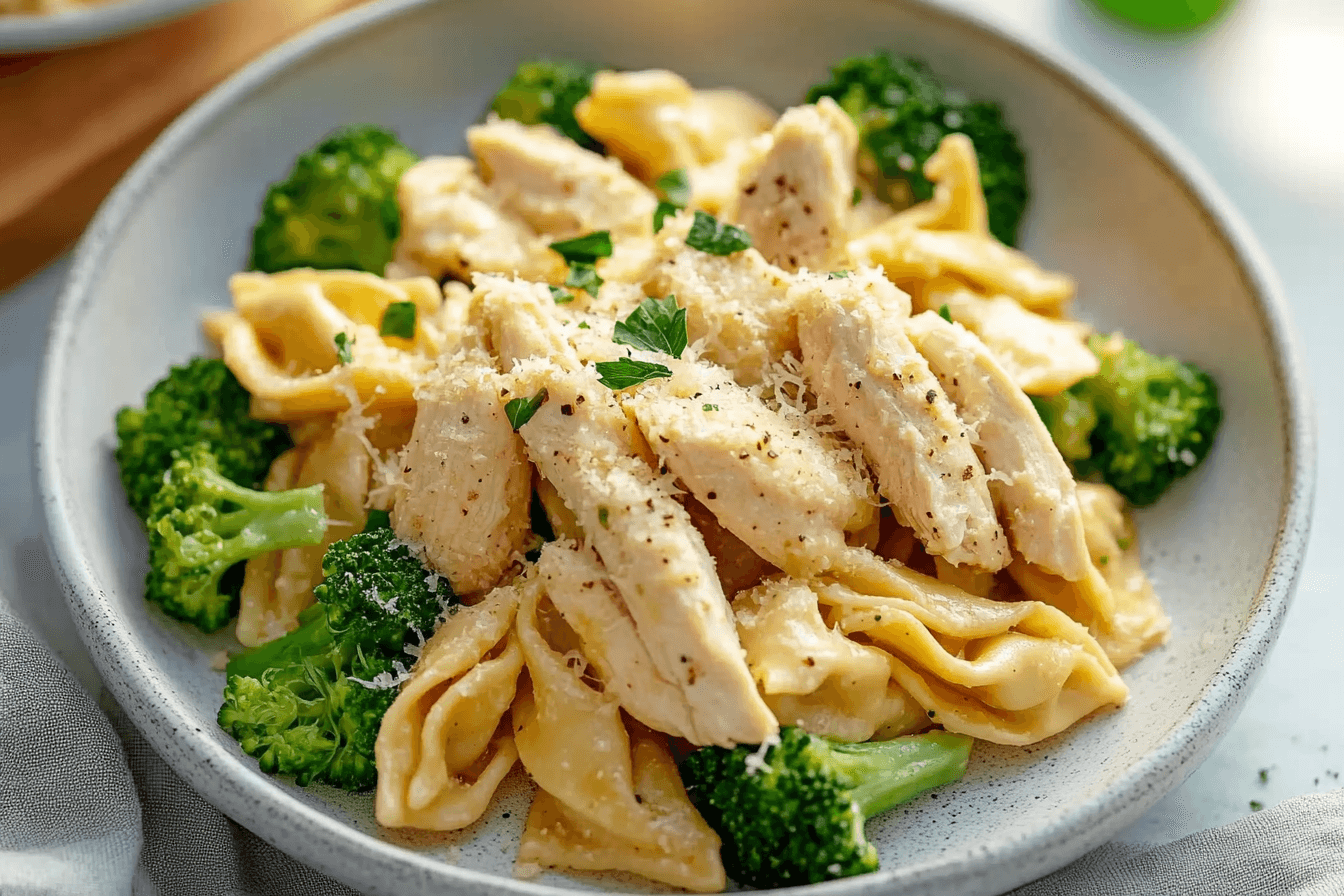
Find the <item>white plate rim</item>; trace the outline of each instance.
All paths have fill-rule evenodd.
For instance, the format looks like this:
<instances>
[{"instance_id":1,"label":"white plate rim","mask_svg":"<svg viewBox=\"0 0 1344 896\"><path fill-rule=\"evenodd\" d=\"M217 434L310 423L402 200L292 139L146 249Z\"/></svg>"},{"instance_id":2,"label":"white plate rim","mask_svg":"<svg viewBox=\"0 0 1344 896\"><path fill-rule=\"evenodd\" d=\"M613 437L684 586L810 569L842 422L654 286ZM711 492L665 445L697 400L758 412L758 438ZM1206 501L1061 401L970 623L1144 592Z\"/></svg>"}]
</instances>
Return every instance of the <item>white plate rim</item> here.
<instances>
[{"instance_id":1,"label":"white plate rim","mask_svg":"<svg viewBox=\"0 0 1344 896\"><path fill-rule=\"evenodd\" d=\"M1229 654L1166 739L1099 796L1061 815L1032 838L985 850L975 868L906 866L812 886L806 892L838 896L900 887L909 896L961 891L991 877L996 888L1008 889L1063 865L1102 843L1137 818L1193 771L1234 721L1279 632L1299 575L1309 530L1315 481L1315 427L1304 363L1293 334L1288 305L1268 259L1240 214L1190 153L1154 117L1088 65L1067 52L1006 28L991 16L960 9L953 0L875 0L915 8L974 31L1043 69L1120 127L1184 191L1226 247L1251 295L1270 349L1271 374L1285 413L1285 489L1275 542L1250 615ZM36 404L35 472L50 552L77 627L102 673L105 661L94 645L134 653L140 648L118 627L112 605L82 560L77 539L67 520L72 499L60 475L58 406L64 387L64 361L81 308L90 300L92 282L117 234L157 175L222 115L291 65L364 29L444 0L386 0L336 16L270 51L206 94L168 127L106 198L77 246L68 279L53 314ZM258 773L221 747L205 740L191 744L199 761L173 768L207 801L278 848L343 881L379 892L410 870L430 888L453 886L479 892L555 896L552 887L448 865L436 858L407 851L342 824L286 793L261 795ZM126 678L113 675L105 684L155 749L162 754L186 721L173 712L174 698L164 689L142 691ZM342 842L346 849L321 848Z\"/></svg>"},{"instance_id":2,"label":"white plate rim","mask_svg":"<svg viewBox=\"0 0 1344 896\"><path fill-rule=\"evenodd\" d=\"M0 54L33 52L60 49L103 41L144 29L156 24L184 16L198 8L213 4L220 0L119 0L104 5L46 14L21 14L0 16Z\"/></svg>"}]
</instances>

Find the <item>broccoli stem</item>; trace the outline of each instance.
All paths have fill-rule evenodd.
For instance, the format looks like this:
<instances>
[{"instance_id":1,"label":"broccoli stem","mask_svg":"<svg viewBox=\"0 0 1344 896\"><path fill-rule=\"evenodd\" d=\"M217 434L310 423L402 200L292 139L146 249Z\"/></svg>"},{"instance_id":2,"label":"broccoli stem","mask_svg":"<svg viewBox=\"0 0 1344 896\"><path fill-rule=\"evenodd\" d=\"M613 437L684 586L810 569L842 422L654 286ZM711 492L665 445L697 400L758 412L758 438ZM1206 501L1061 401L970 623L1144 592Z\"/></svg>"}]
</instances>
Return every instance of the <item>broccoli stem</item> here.
<instances>
[{"instance_id":1,"label":"broccoli stem","mask_svg":"<svg viewBox=\"0 0 1344 896\"><path fill-rule=\"evenodd\" d=\"M300 626L282 637L231 657L226 667L226 675L230 677L251 677L259 680L267 669L299 663L305 658L329 653L334 647L334 637L327 620L325 607L320 604L314 604L299 614Z\"/></svg>"},{"instance_id":2,"label":"broccoli stem","mask_svg":"<svg viewBox=\"0 0 1344 896\"><path fill-rule=\"evenodd\" d=\"M850 793L863 818L872 817L910 800L923 792L960 779L965 774L973 739L961 735L938 731L889 741L853 744L835 743L831 745L837 770L857 782Z\"/></svg>"}]
</instances>

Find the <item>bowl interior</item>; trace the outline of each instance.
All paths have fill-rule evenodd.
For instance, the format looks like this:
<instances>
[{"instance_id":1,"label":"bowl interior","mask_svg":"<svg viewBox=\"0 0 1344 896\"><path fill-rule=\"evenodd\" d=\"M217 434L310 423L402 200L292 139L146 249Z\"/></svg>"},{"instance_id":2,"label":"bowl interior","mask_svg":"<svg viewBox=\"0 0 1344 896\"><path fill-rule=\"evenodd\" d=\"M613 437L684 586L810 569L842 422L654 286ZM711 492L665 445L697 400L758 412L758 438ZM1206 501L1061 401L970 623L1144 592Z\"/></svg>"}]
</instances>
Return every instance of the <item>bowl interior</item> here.
<instances>
[{"instance_id":1,"label":"bowl interior","mask_svg":"<svg viewBox=\"0 0 1344 896\"><path fill-rule=\"evenodd\" d=\"M527 807L527 786L516 781L485 821L460 835L411 837L380 830L370 799L267 779L214 724L224 678L209 661L231 636L204 637L151 611L142 599L145 541L123 498L111 456L113 414L136 401L170 364L208 350L199 329L202 308L228 304L227 278L245 265L250 233L266 184L284 175L295 154L340 124L372 120L393 127L421 154L462 154L464 132L520 58L543 54L579 57L628 68L668 67L701 86L740 86L783 109L843 56L882 46L925 57L946 81L1002 103L1029 153L1033 197L1022 244L1043 263L1074 275L1082 285L1076 311L1102 328L1121 328L1148 347L1196 361L1216 375L1225 396L1226 423L1209 462L1139 520L1145 562L1173 619L1172 641L1129 669L1130 704L1037 746L1018 749L979 745L965 780L890 813L868 827L882 854L883 875L831 884L832 893L898 885L907 893L995 893L1060 866L1130 822L1188 773L1227 726L1286 605L1291 581L1270 582L1269 573L1295 548L1280 531L1306 475L1292 442L1300 412L1287 390L1276 306L1213 217L1148 142L1079 84L1008 41L929 7L867 0L762 0L548 4L523 0L466 0L385 6L350 19L253 67L180 122L128 177L90 230L53 330L40 423L40 468L54 556L70 586L72 606L105 680L168 762L211 801L263 836L342 879L377 892L426 893L454 884L512 892L554 887L642 887L634 878L546 875L532 885L512 878L514 851Z\"/></svg>"}]
</instances>

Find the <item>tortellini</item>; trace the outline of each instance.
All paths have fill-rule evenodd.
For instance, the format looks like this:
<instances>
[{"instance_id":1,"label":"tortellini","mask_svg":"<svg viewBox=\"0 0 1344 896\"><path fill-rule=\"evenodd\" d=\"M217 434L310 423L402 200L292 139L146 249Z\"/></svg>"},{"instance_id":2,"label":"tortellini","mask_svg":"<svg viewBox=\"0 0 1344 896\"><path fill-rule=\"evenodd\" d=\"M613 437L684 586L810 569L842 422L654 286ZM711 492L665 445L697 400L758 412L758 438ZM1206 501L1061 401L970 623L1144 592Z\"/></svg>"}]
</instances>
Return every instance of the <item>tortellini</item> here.
<instances>
[{"instance_id":1,"label":"tortellini","mask_svg":"<svg viewBox=\"0 0 1344 896\"><path fill-rule=\"evenodd\" d=\"M425 645L411 677L383 718L374 750L378 773L375 808L379 823L389 827L408 827L443 831L464 828L482 816L497 788L518 757L506 718L513 700L524 658L512 626L522 595L536 589L536 582L525 580L495 589L478 604L460 608L444 622Z\"/></svg>"},{"instance_id":2,"label":"tortellini","mask_svg":"<svg viewBox=\"0 0 1344 896\"><path fill-rule=\"evenodd\" d=\"M372 412L414 414L414 388L433 367L445 341L436 319L443 300L438 284L428 278L394 281L359 272L297 270L277 274L241 273L231 279L235 310L207 315L205 332L222 347L225 363L253 397L252 413L256 418L286 422L346 409L358 401ZM417 310L414 337L380 336L383 314L391 303L412 302ZM351 359L343 364L338 355L337 336L343 334Z\"/></svg>"}]
</instances>

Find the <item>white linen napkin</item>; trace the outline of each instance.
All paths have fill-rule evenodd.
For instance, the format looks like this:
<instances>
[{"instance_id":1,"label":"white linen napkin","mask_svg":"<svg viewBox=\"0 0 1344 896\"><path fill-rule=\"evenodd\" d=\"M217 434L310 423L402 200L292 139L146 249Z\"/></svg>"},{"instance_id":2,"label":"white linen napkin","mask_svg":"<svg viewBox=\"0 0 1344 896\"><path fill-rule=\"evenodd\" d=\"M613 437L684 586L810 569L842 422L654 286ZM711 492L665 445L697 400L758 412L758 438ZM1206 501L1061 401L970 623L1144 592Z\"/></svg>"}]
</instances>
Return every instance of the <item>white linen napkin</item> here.
<instances>
[{"instance_id":1,"label":"white linen napkin","mask_svg":"<svg viewBox=\"0 0 1344 896\"><path fill-rule=\"evenodd\" d=\"M212 808L172 772L109 698L106 716L61 663L8 608L0 594L0 896L225 896L357 896L356 892L289 857ZM1159 846L1106 845L1058 872L1012 892L1009 896L1159 896L1344 896L1344 789L1295 798L1226 826Z\"/></svg>"}]
</instances>

